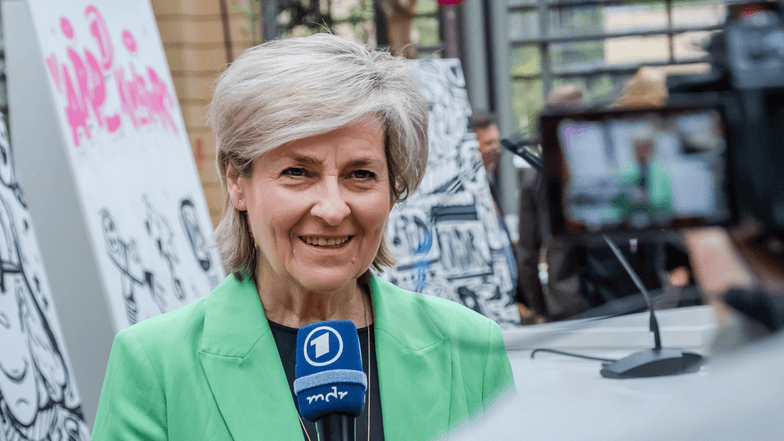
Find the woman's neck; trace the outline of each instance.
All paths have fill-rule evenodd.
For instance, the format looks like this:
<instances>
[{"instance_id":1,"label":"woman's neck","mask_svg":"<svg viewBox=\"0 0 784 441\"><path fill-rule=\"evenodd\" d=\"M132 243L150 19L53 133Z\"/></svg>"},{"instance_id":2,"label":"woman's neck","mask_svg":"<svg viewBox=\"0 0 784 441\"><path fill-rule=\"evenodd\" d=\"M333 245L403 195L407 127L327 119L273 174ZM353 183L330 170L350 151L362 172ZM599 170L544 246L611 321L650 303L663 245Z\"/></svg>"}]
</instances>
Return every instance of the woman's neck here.
<instances>
[{"instance_id":1,"label":"woman's neck","mask_svg":"<svg viewBox=\"0 0 784 441\"><path fill-rule=\"evenodd\" d=\"M266 275L260 270L256 271L256 287L263 306L266 318L270 321L293 328L299 328L308 324L329 320L351 320L357 328L365 327L373 323L372 305L368 291L369 289L362 277L341 289L330 291L320 291L308 290L290 281Z\"/></svg>"}]
</instances>

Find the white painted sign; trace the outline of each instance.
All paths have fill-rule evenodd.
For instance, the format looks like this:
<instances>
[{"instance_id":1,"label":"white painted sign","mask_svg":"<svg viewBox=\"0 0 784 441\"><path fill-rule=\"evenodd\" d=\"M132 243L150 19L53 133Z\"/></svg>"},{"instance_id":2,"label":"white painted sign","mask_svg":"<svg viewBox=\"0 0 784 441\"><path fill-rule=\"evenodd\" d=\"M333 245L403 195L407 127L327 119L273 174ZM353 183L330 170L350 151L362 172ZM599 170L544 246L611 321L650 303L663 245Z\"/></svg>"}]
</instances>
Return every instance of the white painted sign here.
<instances>
[{"instance_id":1,"label":"white painted sign","mask_svg":"<svg viewBox=\"0 0 784 441\"><path fill-rule=\"evenodd\" d=\"M225 276L213 243L211 222L193 160L188 138L151 7L147 1L107 0L96 1L74 0L28 0L29 7L40 50L44 63L50 92L68 163L61 165L72 169L74 191L78 194L96 260L117 330L149 317L173 310L208 293Z\"/></svg>"}]
</instances>

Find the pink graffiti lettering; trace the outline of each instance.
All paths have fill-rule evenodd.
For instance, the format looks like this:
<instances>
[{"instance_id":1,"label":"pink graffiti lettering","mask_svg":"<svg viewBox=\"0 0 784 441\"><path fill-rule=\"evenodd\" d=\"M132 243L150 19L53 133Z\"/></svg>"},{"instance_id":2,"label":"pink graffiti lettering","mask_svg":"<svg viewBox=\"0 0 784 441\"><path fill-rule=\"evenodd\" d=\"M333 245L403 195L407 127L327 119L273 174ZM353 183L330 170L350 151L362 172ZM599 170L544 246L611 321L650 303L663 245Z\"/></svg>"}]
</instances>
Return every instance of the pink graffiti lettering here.
<instances>
[{"instance_id":1,"label":"pink graffiti lettering","mask_svg":"<svg viewBox=\"0 0 784 441\"><path fill-rule=\"evenodd\" d=\"M46 57L46 64L50 74L55 84L57 91L62 93L62 84L56 54L53 53Z\"/></svg>"},{"instance_id":2,"label":"pink graffiti lettering","mask_svg":"<svg viewBox=\"0 0 784 441\"><path fill-rule=\"evenodd\" d=\"M131 121L135 129L136 128L153 123L157 120L166 128L177 134L179 132L169 110L174 104L174 99L166 86L152 68L147 69L151 88L147 88L147 83L144 77L136 73L134 64L130 62L130 78L126 82L124 69L118 67L115 71L115 77L118 87L122 111Z\"/></svg>"},{"instance_id":3,"label":"pink graffiti lettering","mask_svg":"<svg viewBox=\"0 0 784 441\"><path fill-rule=\"evenodd\" d=\"M71 128L74 142L77 147L79 146L79 130L81 127L88 140L91 137L90 130L87 124L87 113L84 96L76 93L70 74L64 64L62 69L66 92L66 98L67 102L66 111L68 122ZM74 55L78 60L78 56L69 47L69 55Z\"/></svg>"},{"instance_id":4,"label":"pink graffiti lettering","mask_svg":"<svg viewBox=\"0 0 784 441\"><path fill-rule=\"evenodd\" d=\"M65 82L67 104L66 109L67 118L72 131L72 137L76 146L80 146L79 129L81 128L86 138L90 139L92 135L87 123L89 116L87 104L99 127L105 127L111 134L120 128L120 118L116 115L105 117L102 111L106 96L105 81L97 60L91 52L85 50L85 58L87 62L87 67L77 52L71 48L67 48L67 54L76 76L76 88L64 63L62 67L62 80L56 79L60 76L54 73L55 83ZM50 56L47 60L52 60L48 66L52 72L52 64L56 65L56 57Z\"/></svg>"},{"instance_id":5,"label":"pink graffiti lettering","mask_svg":"<svg viewBox=\"0 0 784 441\"><path fill-rule=\"evenodd\" d=\"M175 105L174 99L164 83L153 69L148 67L147 71L149 76L152 88L151 92L148 96L149 111L160 119L161 124L166 128L172 130L176 135L177 131L177 127L168 109Z\"/></svg>"},{"instance_id":6,"label":"pink graffiti lettering","mask_svg":"<svg viewBox=\"0 0 784 441\"><path fill-rule=\"evenodd\" d=\"M126 67L114 64L114 51L108 27L97 8L91 4L85 11L90 33L97 45L97 54L85 48L82 56L73 46L66 49L66 62L59 62L57 55L52 53L46 57L46 65L57 92L64 95L66 100L66 114L74 144L79 148L82 138L91 140L92 130L99 128L113 133L120 129L123 119L128 119L135 130L151 124L159 124L166 130L178 133L177 125L170 111L176 107L176 98L154 69L148 66L140 76L132 62L128 63L127 72L131 78L125 79ZM119 112L109 113L104 109L107 99L107 80L116 82L120 105ZM137 43L131 32L126 29L121 34L123 46L133 55L137 50ZM74 30L67 17L61 17L59 26L67 39L73 40Z\"/></svg>"},{"instance_id":7,"label":"pink graffiti lettering","mask_svg":"<svg viewBox=\"0 0 784 441\"><path fill-rule=\"evenodd\" d=\"M110 38L108 29L102 16L95 6L91 5L86 8L85 14L90 22L90 32L98 44L101 57L101 67L105 70L110 70L113 62L113 46Z\"/></svg>"},{"instance_id":8,"label":"pink graffiti lettering","mask_svg":"<svg viewBox=\"0 0 784 441\"><path fill-rule=\"evenodd\" d=\"M144 79L136 74L134 65L130 64L130 73L131 77L129 81L125 81L125 73L122 67L117 68L114 73L119 93L121 104L121 110L131 121L134 127L137 128L147 123L146 115L142 114L141 110L145 109L146 105L141 101L146 97L145 91Z\"/></svg>"},{"instance_id":9,"label":"pink graffiti lettering","mask_svg":"<svg viewBox=\"0 0 784 441\"><path fill-rule=\"evenodd\" d=\"M66 17L62 17L60 21L60 23L61 29L64 35L69 39L73 39L74 35L74 32L72 26L70 22Z\"/></svg>"},{"instance_id":10,"label":"pink graffiti lettering","mask_svg":"<svg viewBox=\"0 0 784 441\"><path fill-rule=\"evenodd\" d=\"M120 125L120 115L114 115L107 118L102 113L101 109L104 104L106 96L106 87L104 77L96 59L89 51L85 51L85 56L89 66L88 75L88 81L83 89L87 91L88 99L96 119L100 127L106 127L110 133L116 132Z\"/></svg>"},{"instance_id":11,"label":"pink graffiti lettering","mask_svg":"<svg viewBox=\"0 0 784 441\"><path fill-rule=\"evenodd\" d=\"M125 29L122 33L122 39L125 46L131 54L135 54L137 50L137 45L135 39L129 30Z\"/></svg>"}]
</instances>

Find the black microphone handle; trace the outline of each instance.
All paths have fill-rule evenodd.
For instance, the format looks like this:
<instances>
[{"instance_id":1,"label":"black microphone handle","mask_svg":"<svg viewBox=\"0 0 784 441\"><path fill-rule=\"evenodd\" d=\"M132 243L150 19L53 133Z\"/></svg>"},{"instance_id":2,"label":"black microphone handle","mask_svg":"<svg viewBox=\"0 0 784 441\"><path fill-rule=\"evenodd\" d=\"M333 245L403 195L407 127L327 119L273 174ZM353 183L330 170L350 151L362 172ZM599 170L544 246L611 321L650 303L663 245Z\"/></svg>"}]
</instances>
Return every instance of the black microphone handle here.
<instances>
[{"instance_id":1,"label":"black microphone handle","mask_svg":"<svg viewBox=\"0 0 784 441\"><path fill-rule=\"evenodd\" d=\"M355 422L356 418L348 414L336 413L331 413L317 420L316 423L320 441L355 441Z\"/></svg>"}]
</instances>

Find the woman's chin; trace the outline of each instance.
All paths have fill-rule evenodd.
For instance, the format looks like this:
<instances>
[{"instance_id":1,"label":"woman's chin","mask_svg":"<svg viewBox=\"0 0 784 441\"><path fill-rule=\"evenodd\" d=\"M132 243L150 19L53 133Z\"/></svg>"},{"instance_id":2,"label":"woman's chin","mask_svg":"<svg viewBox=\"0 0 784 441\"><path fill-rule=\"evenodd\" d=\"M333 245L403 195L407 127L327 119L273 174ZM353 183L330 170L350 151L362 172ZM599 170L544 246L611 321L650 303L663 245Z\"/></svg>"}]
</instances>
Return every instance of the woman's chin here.
<instances>
[{"instance_id":1,"label":"woman's chin","mask_svg":"<svg viewBox=\"0 0 784 441\"><path fill-rule=\"evenodd\" d=\"M341 272L333 270L331 271L316 271L303 277L296 277L294 281L306 291L329 293L341 291L356 285L357 277L350 275L340 274Z\"/></svg>"}]
</instances>

